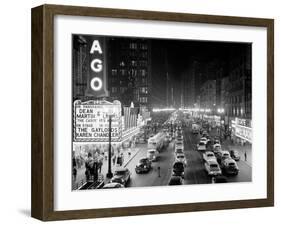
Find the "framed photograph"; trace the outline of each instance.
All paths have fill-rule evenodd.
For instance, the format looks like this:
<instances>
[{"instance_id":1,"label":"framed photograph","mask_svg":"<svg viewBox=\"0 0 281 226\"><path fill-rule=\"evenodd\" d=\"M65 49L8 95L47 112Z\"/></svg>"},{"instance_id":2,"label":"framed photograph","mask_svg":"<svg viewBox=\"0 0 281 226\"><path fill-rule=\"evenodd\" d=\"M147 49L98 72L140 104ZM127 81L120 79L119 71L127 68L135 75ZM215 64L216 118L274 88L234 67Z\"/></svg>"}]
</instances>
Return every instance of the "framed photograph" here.
<instances>
[{"instance_id":1,"label":"framed photograph","mask_svg":"<svg viewBox=\"0 0 281 226\"><path fill-rule=\"evenodd\" d=\"M274 201L274 19L250 18L114 9L51 5L43 5L32 9L32 212L32 216L43 221L151 214L273 206Z\"/></svg>"}]
</instances>

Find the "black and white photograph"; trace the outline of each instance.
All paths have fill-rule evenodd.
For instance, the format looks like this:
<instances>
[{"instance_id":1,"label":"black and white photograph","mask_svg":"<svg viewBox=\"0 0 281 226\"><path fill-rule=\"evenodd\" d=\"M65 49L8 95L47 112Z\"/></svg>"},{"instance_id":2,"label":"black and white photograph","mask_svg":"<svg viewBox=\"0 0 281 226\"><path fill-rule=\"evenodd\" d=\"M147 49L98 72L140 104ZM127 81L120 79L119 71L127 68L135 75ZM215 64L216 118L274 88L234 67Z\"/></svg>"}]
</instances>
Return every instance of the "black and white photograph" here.
<instances>
[{"instance_id":1,"label":"black and white photograph","mask_svg":"<svg viewBox=\"0 0 281 226\"><path fill-rule=\"evenodd\" d=\"M82 190L166 186L185 186L203 184L215 184L211 186L221 186L217 183L248 183L252 181L252 43L170 39L72 34L72 113L72 151L72 167L71 171L72 183L72 190Z\"/></svg>"}]
</instances>

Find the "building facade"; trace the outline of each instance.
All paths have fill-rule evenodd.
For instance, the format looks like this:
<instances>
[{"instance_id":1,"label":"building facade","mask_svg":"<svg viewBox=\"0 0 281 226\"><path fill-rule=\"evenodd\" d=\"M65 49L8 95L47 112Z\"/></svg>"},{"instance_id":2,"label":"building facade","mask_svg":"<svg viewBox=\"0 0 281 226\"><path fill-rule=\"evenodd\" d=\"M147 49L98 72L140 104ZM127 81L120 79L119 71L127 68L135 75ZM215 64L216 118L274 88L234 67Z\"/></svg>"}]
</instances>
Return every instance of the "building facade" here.
<instances>
[{"instance_id":1,"label":"building facade","mask_svg":"<svg viewBox=\"0 0 281 226\"><path fill-rule=\"evenodd\" d=\"M231 63L230 61L229 79L228 90L229 92L227 108L227 113L229 117L236 117L250 119L252 116L252 79L251 60L252 62L251 55L251 46L247 46L246 48L240 48L234 49L236 50L231 53L232 59Z\"/></svg>"},{"instance_id":2,"label":"building facade","mask_svg":"<svg viewBox=\"0 0 281 226\"><path fill-rule=\"evenodd\" d=\"M208 80L201 86L200 93L200 108L209 109L213 112L215 113L216 111L216 86L216 80Z\"/></svg>"},{"instance_id":3,"label":"building facade","mask_svg":"<svg viewBox=\"0 0 281 226\"><path fill-rule=\"evenodd\" d=\"M150 97L149 95L151 87L151 46L149 40L129 38L109 38L107 44L107 48L111 51L108 51L107 59L108 67L107 71L108 79L108 89L110 93L110 98L113 100L118 100L125 106L129 106L133 102L136 107L143 108L150 108Z\"/></svg>"}]
</instances>

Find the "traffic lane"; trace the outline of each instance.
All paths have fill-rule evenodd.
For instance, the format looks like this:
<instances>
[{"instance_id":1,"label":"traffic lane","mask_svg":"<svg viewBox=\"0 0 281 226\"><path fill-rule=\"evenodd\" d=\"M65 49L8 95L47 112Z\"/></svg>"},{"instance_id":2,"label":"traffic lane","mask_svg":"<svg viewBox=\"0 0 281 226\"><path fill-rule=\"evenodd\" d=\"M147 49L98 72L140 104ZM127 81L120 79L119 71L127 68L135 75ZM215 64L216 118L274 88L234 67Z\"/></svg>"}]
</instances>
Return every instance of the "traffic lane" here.
<instances>
[{"instance_id":1,"label":"traffic lane","mask_svg":"<svg viewBox=\"0 0 281 226\"><path fill-rule=\"evenodd\" d=\"M148 173L144 173L138 174L135 171L135 167L139 161L140 158L146 157L147 151L147 150L148 149L139 151L139 153L130 161L126 167L130 170L131 174L131 179L127 185L129 187L137 187L154 186L167 185L169 181L171 173L171 169L173 160L173 154L172 149L173 145L171 142L167 148L162 150L159 154L159 158L156 162L152 162L152 168ZM158 167L160 167L160 178L159 176Z\"/></svg>"},{"instance_id":2,"label":"traffic lane","mask_svg":"<svg viewBox=\"0 0 281 226\"><path fill-rule=\"evenodd\" d=\"M228 179L228 182L251 182L252 180L252 167L248 165L243 161L238 161L237 164L239 171L238 175L234 176L228 175L226 175Z\"/></svg>"},{"instance_id":3,"label":"traffic lane","mask_svg":"<svg viewBox=\"0 0 281 226\"><path fill-rule=\"evenodd\" d=\"M185 170L185 173L184 184L206 184L211 183L211 179L207 174L205 170L204 162L203 160L202 153L197 151L196 149L196 145L198 142L200 138L200 136L195 134L192 134L189 128L186 128L184 132L185 136L185 153L187 161L187 166Z\"/></svg>"}]
</instances>

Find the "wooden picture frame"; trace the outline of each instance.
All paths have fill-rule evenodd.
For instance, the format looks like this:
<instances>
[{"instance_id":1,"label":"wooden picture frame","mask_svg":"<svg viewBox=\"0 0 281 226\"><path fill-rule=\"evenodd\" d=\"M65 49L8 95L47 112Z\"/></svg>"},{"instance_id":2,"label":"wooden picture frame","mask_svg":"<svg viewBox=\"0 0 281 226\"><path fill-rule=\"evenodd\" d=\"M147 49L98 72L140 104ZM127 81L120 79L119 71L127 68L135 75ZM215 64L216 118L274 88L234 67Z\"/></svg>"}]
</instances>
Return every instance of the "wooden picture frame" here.
<instances>
[{"instance_id":1,"label":"wooden picture frame","mask_svg":"<svg viewBox=\"0 0 281 226\"><path fill-rule=\"evenodd\" d=\"M52 5L43 5L32 9L32 118L32 188L31 213L32 217L45 221L56 220L91 218L123 216L150 214L159 214L180 212L195 211L228 209L258 207L274 206L274 19L268 19L203 15L130 10L99 8ZM63 15L130 19L181 22L213 24L224 25L233 25L263 27L267 29L267 161L267 198L263 199L255 199L232 201L226 201L195 203L184 203L164 205L143 206L114 208L86 209L81 210L57 211L54 210L54 152L53 148L54 144L53 136L54 130L54 41L54 15Z\"/></svg>"}]
</instances>

